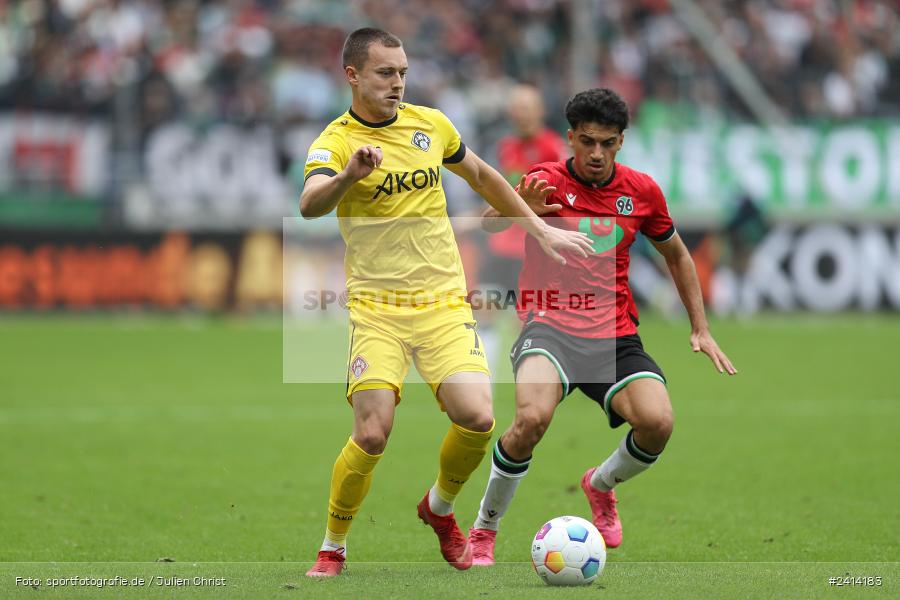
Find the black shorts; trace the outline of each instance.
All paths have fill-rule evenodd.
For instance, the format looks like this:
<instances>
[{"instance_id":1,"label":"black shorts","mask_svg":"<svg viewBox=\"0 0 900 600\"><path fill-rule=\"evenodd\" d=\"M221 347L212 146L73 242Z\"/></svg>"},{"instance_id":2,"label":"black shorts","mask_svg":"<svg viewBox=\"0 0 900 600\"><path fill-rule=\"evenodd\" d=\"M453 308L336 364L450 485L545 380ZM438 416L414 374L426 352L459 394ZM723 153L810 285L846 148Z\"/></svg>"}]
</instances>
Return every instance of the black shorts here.
<instances>
[{"instance_id":1,"label":"black shorts","mask_svg":"<svg viewBox=\"0 0 900 600\"><path fill-rule=\"evenodd\" d=\"M639 378L652 378L667 383L662 370L644 350L640 337L636 334L610 339L594 339L571 336L543 323L527 323L512 348L510 355L514 374L523 357L533 354L545 355L556 366L563 388L563 398L577 389L599 404L606 414L613 429L626 421L611 408L612 397L628 383Z\"/></svg>"}]
</instances>

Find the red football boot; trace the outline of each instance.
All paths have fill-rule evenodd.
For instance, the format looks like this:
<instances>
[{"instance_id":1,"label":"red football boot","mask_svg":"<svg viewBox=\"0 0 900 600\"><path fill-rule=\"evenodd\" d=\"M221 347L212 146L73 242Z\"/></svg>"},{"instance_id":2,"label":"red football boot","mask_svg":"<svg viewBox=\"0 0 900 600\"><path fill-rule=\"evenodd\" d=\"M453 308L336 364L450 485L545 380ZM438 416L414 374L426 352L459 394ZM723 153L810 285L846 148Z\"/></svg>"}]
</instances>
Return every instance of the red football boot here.
<instances>
[{"instance_id":1,"label":"red football boot","mask_svg":"<svg viewBox=\"0 0 900 600\"><path fill-rule=\"evenodd\" d=\"M425 523L431 526L438 537L441 553L445 560L455 568L461 570L469 569L472 565L472 551L467 539L462 533L457 524L453 513L446 516L440 516L433 513L428 502L429 494L427 491L425 496L418 506L418 516Z\"/></svg>"},{"instance_id":2,"label":"red football boot","mask_svg":"<svg viewBox=\"0 0 900 600\"><path fill-rule=\"evenodd\" d=\"M309 577L331 577L339 575L345 567L345 554L341 551L323 551L318 552L316 563L313 566L305 575Z\"/></svg>"}]
</instances>

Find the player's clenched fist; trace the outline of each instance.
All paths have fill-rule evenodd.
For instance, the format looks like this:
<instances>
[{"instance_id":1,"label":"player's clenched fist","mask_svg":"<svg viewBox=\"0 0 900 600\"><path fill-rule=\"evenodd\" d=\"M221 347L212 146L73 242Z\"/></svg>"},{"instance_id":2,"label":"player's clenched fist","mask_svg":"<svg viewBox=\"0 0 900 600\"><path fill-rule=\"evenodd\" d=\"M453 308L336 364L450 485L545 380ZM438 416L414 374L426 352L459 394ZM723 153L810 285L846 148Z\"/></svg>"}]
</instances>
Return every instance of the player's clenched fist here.
<instances>
[{"instance_id":1,"label":"player's clenched fist","mask_svg":"<svg viewBox=\"0 0 900 600\"><path fill-rule=\"evenodd\" d=\"M371 174L375 168L379 167L383 159L382 150L378 147L367 145L356 150L350 158L344 170L351 180L356 181L364 178Z\"/></svg>"}]
</instances>

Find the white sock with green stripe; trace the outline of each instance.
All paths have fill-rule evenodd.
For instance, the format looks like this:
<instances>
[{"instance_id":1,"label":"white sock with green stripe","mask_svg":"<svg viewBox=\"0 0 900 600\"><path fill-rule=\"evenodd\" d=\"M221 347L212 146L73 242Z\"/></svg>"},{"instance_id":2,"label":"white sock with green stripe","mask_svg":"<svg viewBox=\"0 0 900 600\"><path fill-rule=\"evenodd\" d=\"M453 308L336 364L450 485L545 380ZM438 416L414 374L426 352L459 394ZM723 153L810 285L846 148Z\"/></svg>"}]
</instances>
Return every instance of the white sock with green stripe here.
<instances>
[{"instance_id":1,"label":"white sock with green stripe","mask_svg":"<svg viewBox=\"0 0 900 600\"><path fill-rule=\"evenodd\" d=\"M479 529L498 530L500 520L507 511L517 488L522 478L526 475L531 458L530 456L523 461L517 461L513 459L505 452L499 439L493 448L491 472L484 496L481 502L479 512L473 527Z\"/></svg>"},{"instance_id":2,"label":"white sock with green stripe","mask_svg":"<svg viewBox=\"0 0 900 600\"><path fill-rule=\"evenodd\" d=\"M615 451L593 472L590 482L593 488L606 492L614 488L617 484L628 480L648 469L658 459L659 455L651 454L641 449L633 441L633 430L630 430Z\"/></svg>"}]
</instances>

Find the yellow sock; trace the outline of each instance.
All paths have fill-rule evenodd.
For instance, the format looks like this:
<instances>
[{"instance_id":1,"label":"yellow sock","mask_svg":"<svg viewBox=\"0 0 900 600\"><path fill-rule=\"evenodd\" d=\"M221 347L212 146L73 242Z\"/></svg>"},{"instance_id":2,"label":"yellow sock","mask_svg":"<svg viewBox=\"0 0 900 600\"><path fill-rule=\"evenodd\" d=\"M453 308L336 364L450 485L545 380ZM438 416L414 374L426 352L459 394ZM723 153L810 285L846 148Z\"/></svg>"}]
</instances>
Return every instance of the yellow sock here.
<instances>
[{"instance_id":1,"label":"yellow sock","mask_svg":"<svg viewBox=\"0 0 900 600\"><path fill-rule=\"evenodd\" d=\"M486 453L490 441L494 426L489 431L483 432L470 431L451 422L451 426L443 441L440 452L440 469L434 489L441 500L451 505L470 475L477 467Z\"/></svg>"},{"instance_id":2,"label":"yellow sock","mask_svg":"<svg viewBox=\"0 0 900 600\"><path fill-rule=\"evenodd\" d=\"M332 475L326 534L326 541L340 545L344 544L350 525L369 489L374 468L382 454L372 455L363 450L350 438L335 462Z\"/></svg>"}]
</instances>

